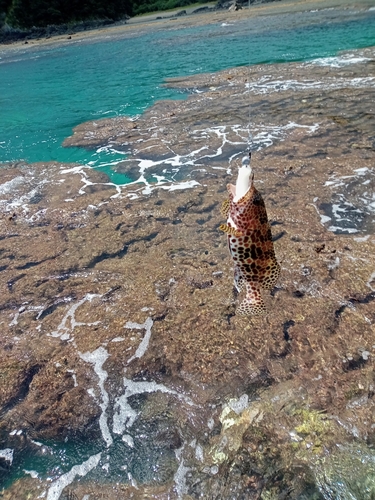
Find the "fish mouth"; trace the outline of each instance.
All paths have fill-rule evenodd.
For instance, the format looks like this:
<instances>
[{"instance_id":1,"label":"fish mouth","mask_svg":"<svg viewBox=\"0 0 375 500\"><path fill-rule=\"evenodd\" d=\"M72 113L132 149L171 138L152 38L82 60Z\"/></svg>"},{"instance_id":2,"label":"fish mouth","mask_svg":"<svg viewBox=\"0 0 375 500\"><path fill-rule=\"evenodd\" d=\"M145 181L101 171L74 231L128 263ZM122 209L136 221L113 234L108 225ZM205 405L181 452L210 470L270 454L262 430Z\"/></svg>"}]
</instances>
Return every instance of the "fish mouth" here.
<instances>
[{"instance_id":1,"label":"fish mouth","mask_svg":"<svg viewBox=\"0 0 375 500\"><path fill-rule=\"evenodd\" d=\"M243 202L244 199L248 193L252 186L250 183L250 185L246 191L246 192L242 194L241 198L237 199L236 190L236 186L233 184L228 184L228 189L229 193L233 196L233 203L237 204Z\"/></svg>"},{"instance_id":2,"label":"fish mouth","mask_svg":"<svg viewBox=\"0 0 375 500\"><path fill-rule=\"evenodd\" d=\"M244 165L239 168L237 178L236 185L231 185L230 191L233 196L233 202L236 203L242 202L244 198L247 194L252 185L253 181L253 173L251 167L248 165Z\"/></svg>"}]
</instances>

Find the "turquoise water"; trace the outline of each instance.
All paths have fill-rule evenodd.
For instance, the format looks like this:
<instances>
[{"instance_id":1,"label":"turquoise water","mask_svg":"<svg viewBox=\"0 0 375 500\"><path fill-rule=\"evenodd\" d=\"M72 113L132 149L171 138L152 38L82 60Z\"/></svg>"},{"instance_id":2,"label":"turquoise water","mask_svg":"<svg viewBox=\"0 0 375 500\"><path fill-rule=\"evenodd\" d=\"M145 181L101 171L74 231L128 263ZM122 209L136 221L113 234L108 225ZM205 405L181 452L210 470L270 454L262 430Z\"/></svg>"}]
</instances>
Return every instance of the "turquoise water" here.
<instances>
[{"instance_id":1,"label":"turquoise water","mask_svg":"<svg viewBox=\"0 0 375 500\"><path fill-rule=\"evenodd\" d=\"M136 116L158 99L186 97L184 92L161 88L165 78L204 72L211 72L239 65L303 60L334 55L342 50L375 45L375 11L356 12L325 9L319 11L248 19L231 24L216 24L194 28L176 29L172 23L163 30L155 28L135 35L89 42L73 43L58 47L39 48L27 47L16 52L0 50L0 162L22 160L30 162L43 161L78 162L101 168L118 184L128 181L123 175L112 171L111 166L123 158L125 154L104 149L88 151L83 149L61 147L62 142L77 124L90 120L121 115Z\"/></svg>"}]
</instances>

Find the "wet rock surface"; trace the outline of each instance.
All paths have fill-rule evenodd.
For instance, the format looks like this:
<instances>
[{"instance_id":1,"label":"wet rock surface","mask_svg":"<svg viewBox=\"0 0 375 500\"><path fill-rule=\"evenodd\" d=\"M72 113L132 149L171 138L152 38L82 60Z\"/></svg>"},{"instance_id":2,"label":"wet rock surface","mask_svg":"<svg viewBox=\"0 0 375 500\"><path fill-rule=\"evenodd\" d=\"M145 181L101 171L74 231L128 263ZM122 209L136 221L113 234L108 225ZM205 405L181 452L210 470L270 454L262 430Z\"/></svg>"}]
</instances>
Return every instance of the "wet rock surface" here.
<instances>
[{"instance_id":1,"label":"wet rock surface","mask_svg":"<svg viewBox=\"0 0 375 500\"><path fill-rule=\"evenodd\" d=\"M3 498L108 498L246 498L333 498L342 486L360 498L371 498L374 487L368 476L373 453L375 323L374 208L374 49L347 53L333 61L243 68L171 81L166 84L191 91L186 100L159 102L138 119L119 118L80 125L64 145L88 147L109 146L129 151L129 156L117 168L131 177L132 185L114 186L101 172L75 165L21 163L0 169L1 249L0 352L0 477L4 485ZM226 183L232 182L247 142L249 101L256 187L263 195L272 227L276 254L282 268L278 286L264 296L270 313L262 319L235 315L239 299L233 291L233 271L225 237L218 230ZM362 481L351 481L347 469Z\"/></svg>"}]
</instances>

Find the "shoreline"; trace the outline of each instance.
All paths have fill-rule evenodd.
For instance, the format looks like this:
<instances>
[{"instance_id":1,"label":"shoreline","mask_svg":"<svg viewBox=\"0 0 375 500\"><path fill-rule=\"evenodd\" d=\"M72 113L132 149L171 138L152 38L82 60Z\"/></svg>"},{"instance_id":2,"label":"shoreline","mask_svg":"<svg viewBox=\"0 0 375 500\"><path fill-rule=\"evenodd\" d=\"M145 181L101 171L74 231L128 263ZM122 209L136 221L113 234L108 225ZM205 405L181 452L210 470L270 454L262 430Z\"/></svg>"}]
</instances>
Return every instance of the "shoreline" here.
<instances>
[{"instance_id":1,"label":"shoreline","mask_svg":"<svg viewBox=\"0 0 375 500\"><path fill-rule=\"evenodd\" d=\"M193 14L193 11L201 7L196 6L189 9L179 8L172 11L163 11L147 15L133 17L122 24L111 25L71 34L58 35L37 39L23 40L7 43L0 43L0 52L48 46L62 45L87 41L95 41L110 37L119 37L137 32L141 26L145 29L162 29L169 26L172 21L175 27L182 28L200 25L212 24L225 21L234 21L249 17L255 17L286 14L294 12L304 12L308 10L345 9L356 9L367 10L374 6L373 0L281 0L272 2L245 7L238 11L216 10ZM175 15L183 10L187 10L187 15L177 16ZM211 4L202 4L203 8Z\"/></svg>"}]
</instances>

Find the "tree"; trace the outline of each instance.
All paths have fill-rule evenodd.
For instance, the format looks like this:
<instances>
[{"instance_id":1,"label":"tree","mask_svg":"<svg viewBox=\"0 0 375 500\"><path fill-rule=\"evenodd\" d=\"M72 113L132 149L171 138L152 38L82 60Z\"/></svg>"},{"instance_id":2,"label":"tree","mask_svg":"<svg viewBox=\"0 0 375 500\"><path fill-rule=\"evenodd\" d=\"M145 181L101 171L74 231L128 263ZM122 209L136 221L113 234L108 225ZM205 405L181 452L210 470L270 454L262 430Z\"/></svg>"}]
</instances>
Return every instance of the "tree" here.
<instances>
[{"instance_id":1,"label":"tree","mask_svg":"<svg viewBox=\"0 0 375 500\"><path fill-rule=\"evenodd\" d=\"M87 20L98 20L107 19L115 21L120 19L127 15L132 15L132 0L25 0L0 0L0 10L7 13L6 20L11 26L26 29L33 27L43 27L54 24L72 23Z\"/></svg>"}]
</instances>

